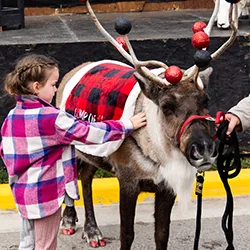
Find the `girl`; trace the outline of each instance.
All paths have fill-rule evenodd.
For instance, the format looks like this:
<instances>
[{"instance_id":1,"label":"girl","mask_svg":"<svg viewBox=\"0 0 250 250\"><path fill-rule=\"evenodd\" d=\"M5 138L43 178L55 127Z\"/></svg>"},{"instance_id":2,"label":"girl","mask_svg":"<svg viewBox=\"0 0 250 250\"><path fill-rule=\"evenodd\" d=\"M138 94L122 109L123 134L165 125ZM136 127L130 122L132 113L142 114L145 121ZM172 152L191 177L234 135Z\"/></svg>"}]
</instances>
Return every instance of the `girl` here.
<instances>
[{"instance_id":1,"label":"girl","mask_svg":"<svg viewBox=\"0 0 250 250\"><path fill-rule=\"evenodd\" d=\"M145 115L141 113L137 114L125 122L111 120L102 122L91 123L77 120L72 116L55 108L50 104L57 89L56 84L59 78L59 69L55 60L41 55L32 54L24 57L18 61L14 71L8 74L5 80L5 88L10 94L15 96L17 101L15 108L10 111L2 126L2 139L0 153L6 165L9 176L9 181L15 201L23 222L23 227L21 231L21 242L18 249L55 250L57 245L57 235L59 228L61 212L61 206L65 198L79 199L77 183L77 170L74 145L81 144L100 144L114 140L120 140L129 135L132 131L146 125Z\"/></svg>"}]
</instances>

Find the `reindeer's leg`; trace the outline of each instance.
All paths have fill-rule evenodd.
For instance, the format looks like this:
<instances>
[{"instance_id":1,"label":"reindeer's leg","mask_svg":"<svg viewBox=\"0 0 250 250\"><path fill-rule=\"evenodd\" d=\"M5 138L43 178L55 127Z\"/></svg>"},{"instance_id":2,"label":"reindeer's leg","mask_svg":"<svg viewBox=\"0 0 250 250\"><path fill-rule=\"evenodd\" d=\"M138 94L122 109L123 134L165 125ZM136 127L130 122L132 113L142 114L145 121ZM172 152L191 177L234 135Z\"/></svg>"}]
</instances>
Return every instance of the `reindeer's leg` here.
<instances>
[{"instance_id":1,"label":"reindeer's leg","mask_svg":"<svg viewBox=\"0 0 250 250\"><path fill-rule=\"evenodd\" d=\"M137 182L136 183L132 181L132 177L128 180L120 180L120 215L121 219L120 232L120 239L121 245L120 249L123 250L130 250L134 239L134 221L136 205L137 198L140 192L139 186Z\"/></svg>"},{"instance_id":2,"label":"reindeer's leg","mask_svg":"<svg viewBox=\"0 0 250 250\"><path fill-rule=\"evenodd\" d=\"M65 235L71 235L75 233L76 227L76 223L78 220L76 211L74 206L66 206L63 212L61 228L61 233Z\"/></svg>"},{"instance_id":3,"label":"reindeer's leg","mask_svg":"<svg viewBox=\"0 0 250 250\"><path fill-rule=\"evenodd\" d=\"M76 229L76 223L78 220L76 211L74 205L74 203L70 204L71 202L71 201L67 199L65 202L66 206L63 212L61 227L61 233L65 235L71 235L75 233ZM80 160L77 161L78 171L80 168Z\"/></svg>"},{"instance_id":4,"label":"reindeer's leg","mask_svg":"<svg viewBox=\"0 0 250 250\"><path fill-rule=\"evenodd\" d=\"M103 246L107 245L100 230L97 225L94 211L92 195L92 183L93 177L97 169L97 168L92 165L87 164L85 163L81 168L79 174L80 172L80 176L82 185L84 203L85 213L85 220L82 238L85 238L91 247L96 247Z\"/></svg>"},{"instance_id":5,"label":"reindeer's leg","mask_svg":"<svg viewBox=\"0 0 250 250\"><path fill-rule=\"evenodd\" d=\"M176 196L170 191L172 190L160 190L162 191L157 191L155 197L155 234L156 250L165 250L167 249L170 227L170 217L173 205L174 205L175 198Z\"/></svg>"}]
</instances>

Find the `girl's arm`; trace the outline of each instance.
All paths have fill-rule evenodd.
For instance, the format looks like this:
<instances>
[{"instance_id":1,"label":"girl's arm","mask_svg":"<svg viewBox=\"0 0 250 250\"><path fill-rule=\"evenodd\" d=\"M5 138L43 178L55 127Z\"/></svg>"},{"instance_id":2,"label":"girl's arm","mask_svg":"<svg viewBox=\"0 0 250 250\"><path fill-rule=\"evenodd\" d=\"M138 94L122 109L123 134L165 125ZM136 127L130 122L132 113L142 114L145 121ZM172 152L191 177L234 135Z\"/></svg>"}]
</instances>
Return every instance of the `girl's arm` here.
<instances>
[{"instance_id":1,"label":"girl's arm","mask_svg":"<svg viewBox=\"0 0 250 250\"><path fill-rule=\"evenodd\" d=\"M136 115L125 121L108 120L101 122L90 123L90 122L80 120L76 120L73 116L62 111L60 111L57 117L56 122L56 131L58 135L58 139L60 143L67 144L77 144L81 143L88 144L102 144L106 142L111 141L121 140L132 133L133 129L137 129L141 127L146 125L146 119L144 114L140 113Z\"/></svg>"}]
</instances>

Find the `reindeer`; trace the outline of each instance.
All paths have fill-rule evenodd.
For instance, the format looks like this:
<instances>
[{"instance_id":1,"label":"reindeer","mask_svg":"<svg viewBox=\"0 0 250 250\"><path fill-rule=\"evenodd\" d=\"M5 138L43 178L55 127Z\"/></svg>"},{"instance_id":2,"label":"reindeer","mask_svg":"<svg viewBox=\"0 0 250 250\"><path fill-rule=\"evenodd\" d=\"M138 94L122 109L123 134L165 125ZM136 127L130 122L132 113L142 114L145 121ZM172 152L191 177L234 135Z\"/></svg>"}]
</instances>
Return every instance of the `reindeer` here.
<instances>
[{"instance_id":1,"label":"reindeer","mask_svg":"<svg viewBox=\"0 0 250 250\"><path fill-rule=\"evenodd\" d=\"M228 15L230 6L230 3L225 0L221 1L220 0L220 4L217 17L217 27L220 29L228 29L230 26ZM249 17L249 12L248 7L250 4L250 0L242 0L236 5L238 6L237 10L238 14L234 14L238 17L236 18L240 17L243 19L248 19ZM233 18L234 20L234 17Z\"/></svg>"},{"instance_id":2,"label":"reindeer","mask_svg":"<svg viewBox=\"0 0 250 250\"><path fill-rule=\"evenodd\" d=\"M139 61L134 52L127 35L124 35L129 52L125 51L113 37L102 27L94 13L88 0L86 4L90 14L97 27L102 33L133 66L115 61L107 60L91 63L83 63L64 76L57 92L57 106L73 114L79 119L100 120L106 117L91 114L85 110L81 110L81 102L86 104L86 100L82 100L77 104L75 97L81 95L84 91L85 85L89 80L93 85L96 81L91 78L96 73L100 79L103 70L105 75L98 84L105 82L102 93L112 84L110 80L115 79L115 88L119 78L134 82L131 92L136 96L134 103L128 95L129 103L132 103L128 116L138 112L146 112L147 126L134 132L118 146L105 145L105 150L97 148L98 156L88 154L88 147L77 148L78 167L83 191L85 214L85 221L83 235L91 247L105 246L105 241L96 221L93 207L91 186L93 177L98 167L114 173L119 180L120 190L120 250L130 250L134 239L134 221L137 198L140 192L155 192L155 241L157 250L167 249L170 227L170 221L171 211L177 195L181 204L186 204L190 198L193 182L197 173L209 169L216 159L217 153L215 143L209 133L209 123L205 118L208 112L208 96L206 92L211 68L202 71L195 65L184 71L182 78L178 83L172 84L165 79L164 73L168 66L158 61ZM66 207L63 213L63 219L62 226L67 235L74 233L77 217L75 207ZM232 21L233 32L229 40L211 55L212 60L216 59L227 48L233 43L237 31ZM208 25L206 32L210 32L218 9L218 4ZM112 148L111 152L105 152L107 148ZM120 114L122 119L124 114ZM94 103L93 106L98 109Z\"/></svg>"}]
</instances>

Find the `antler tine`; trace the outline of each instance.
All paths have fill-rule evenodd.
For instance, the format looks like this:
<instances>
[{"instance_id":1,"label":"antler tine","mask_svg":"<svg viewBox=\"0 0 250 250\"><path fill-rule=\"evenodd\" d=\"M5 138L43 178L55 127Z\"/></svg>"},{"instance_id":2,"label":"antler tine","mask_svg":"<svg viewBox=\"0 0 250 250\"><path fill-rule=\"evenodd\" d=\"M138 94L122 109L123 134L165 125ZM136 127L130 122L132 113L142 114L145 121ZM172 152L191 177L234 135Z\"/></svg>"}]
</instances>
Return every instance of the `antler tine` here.
<instances>
[{"instance_id":1,"label":"antler tine","mask_svg":"<svg viewBox=\"0 0 250 250\"><path fill-rule=\"evenodd\" d=\"M181 81L185 81L188 80L196 75L199 70L199 68L195 65L192 66L186 70L185 71L184 73Z\"/></svg>"},{"instance_id":2,"label":"antler tine","mask_svg":"<svg viewBox=\"0 0 250 250\"><path fill-rule=\"evenodd\" d=\"M127 35L124 35L125 40L129 50L131 56L133 61L138 67L147 66L159 66L165 69L169 68L168 67L166 64L159 61L153 60L141 61L140 62L137 58L135 54L131 44L129 40Z\"/></svg>"},{"instance_id":3,"label":"antler tine","mask_svg":"<svg viewBox=\"0 0 250 250\"><path fill-rule=\"evenodd\" d=\"M87 0L86 3L87 8L97 28L110 43L114 45L116 49L120 52L122 56L126 59L132 64L135 66L133 62L132 58L122 47L104 28L98 20L89 2L89 0Z\"/></svg>"},{"instance_id":4,"label":"antler tine","mask_svg":"<svg viewBox=\"0 0 250 250\"><path fill-rule=\"evenodd\" d=\"M230 6L229 13L229 20L230 26L232 30L232 32L230 38L216 51L211 55L211 58L214 60L218 58L224 51L232 45L235 40L237 36L238 18L238 9L236 5L235 4L231 4ZM234 9L235 19L235 21L232 20L232 13Z\"/></svg>"},{"instance_id":5,"label":"antler tine","mask_svg":"<svg viewBox=\"0 0 250 250\"><path fill-rule=\"evenodd\" d=\"M165 69L169 68L168 67L167 65L161 62L153 60L147 61L139 61L136 56L127 35L124 35L125 40L129 51L133 61L133 63L136 69L141 75L155 83L160 87L162 88L166 87L168 83L167 82L166 80L159 77L154 74L144 66L148 66L152 65L155 66L159 66Z\"/></svg>"}]
</instances>

